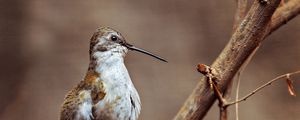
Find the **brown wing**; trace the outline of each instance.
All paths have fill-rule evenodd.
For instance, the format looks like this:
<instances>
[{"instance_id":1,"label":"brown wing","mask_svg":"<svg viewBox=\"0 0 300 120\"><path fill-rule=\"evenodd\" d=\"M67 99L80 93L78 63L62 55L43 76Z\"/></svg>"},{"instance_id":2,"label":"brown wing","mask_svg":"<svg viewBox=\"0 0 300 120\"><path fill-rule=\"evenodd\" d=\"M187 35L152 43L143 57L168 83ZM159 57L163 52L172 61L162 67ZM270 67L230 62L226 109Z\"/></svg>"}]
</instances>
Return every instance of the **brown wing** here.
<instances>
[{"instance_id":1,"label":"brown wing","mask_svg":"<svg viewBox=\"0 0 300 120\"><path fill-rule=\"evenodd\" d=\"M60 115L60 120L74 120L76 115L76 111L77 111L79 103L78 95L79 93L78 86L77 86L70 91L68 93L65 98L65 99L61 108Z\"/></svg>"},{"instance_id":2,"label":"brown wing","mask_svg":"<svg viewBox=\"0 0 300 120\"><path fill-rule=\"evenodd\" d=\"M85 78L85 80L80 82L80 83L69 92L68 93L65 98L64 102L61 108L60 116L60 120L74 120L77 114L78 109L79 109L78 107L81 103L82 101L79 96L80 91L85 90L90 90L91 92L91 96L93 105L97 103L104 98L106 94L105 93L103 88L103 84L100 80L96 82L94 77L92 77L94 80L89 79Z\"/></svg>"},{"instance_id":3,"label":"brown wing","mask_svg":"<svg viewBox=\"0 0 300 120\"><path fill-rule=\"evenodd\" d=\"M85 98L82 98L81 94L80 96L80 91L87 90L92 90L92 89L88 83L87 85L85 81L81 81L79 84L70 91L67 94L64 101L62 106L61 109L60 116L60 120L74 120L77 115L77 110L78 112L79 107L84 101Z\"/></svg>"}]
</instances>

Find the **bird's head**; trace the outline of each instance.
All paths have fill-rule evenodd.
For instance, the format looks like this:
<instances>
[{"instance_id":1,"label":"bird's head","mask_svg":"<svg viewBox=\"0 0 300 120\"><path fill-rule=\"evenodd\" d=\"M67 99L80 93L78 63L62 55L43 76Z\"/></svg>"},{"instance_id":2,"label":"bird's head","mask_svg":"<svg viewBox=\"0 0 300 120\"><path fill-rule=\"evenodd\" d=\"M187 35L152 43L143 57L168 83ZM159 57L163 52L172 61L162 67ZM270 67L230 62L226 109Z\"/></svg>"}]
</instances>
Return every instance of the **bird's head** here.
<instances>
[{"instance_id":1,"label":"bird's head","mask_svg":"<svg viewBox=\"0 0 300 120\"><path fill-rule=\"evenodd\" d=\"M126 42L125 38L118 32L117 31L112 29L113 28L105 27L101 27L97 29L97 30L93 35L90 42L90 56L104 57L111 56L119 56L124 57L126 54L128 50L138 51L139 52L149 55L162 61L167 62L166 60L145 50L136 47Z\"/></svg>"}]
</instances>

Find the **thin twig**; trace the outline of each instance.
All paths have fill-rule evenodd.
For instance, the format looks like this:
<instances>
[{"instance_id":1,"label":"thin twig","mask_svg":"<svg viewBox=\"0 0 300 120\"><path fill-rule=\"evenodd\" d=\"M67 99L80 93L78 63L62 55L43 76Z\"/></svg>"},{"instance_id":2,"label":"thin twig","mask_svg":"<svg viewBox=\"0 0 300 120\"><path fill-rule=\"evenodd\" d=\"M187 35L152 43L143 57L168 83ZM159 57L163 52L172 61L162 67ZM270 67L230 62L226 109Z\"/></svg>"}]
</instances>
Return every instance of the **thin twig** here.
<instances>
[{"instance_id":1,"label":"thin twig","mask_svg":"<svg viewBox=\"0 0 300 120\"><path fill-rule=\"evenodd\" d=\"M216 93L217 97L218 101L219 99L220 105L222 108L225 103L226 105L226 101L223 97L222 93L221 93L219 88L215 82L213 82L212 85L213 85L214 93Z\"/></svg>"},{"instance_id":2,"label":"thin twig","mask_svg":"<svg viewBox=\"0 0 300 120\"><path fill-rule=\"evenodd\" d=\"M240 82L240 77L242 73L242 71L239 71L237 75L237 83L236 92L236 96L235 100L237 101L239 97ZM239 120L238 104L238 102L235 106L235 109L236 113L235 114L236 120Z\"/></svg>"},{"instance_id":3,"label":"thin twig","mask_svg":"<svg viewBox=\"0 0 300 120\"><path fill-rule=\"evenodd\" d=\"M204 64L198 64L197 67L198 72L202 73L207 79L207 83L208 82L210 87L214 92L219 102L220 114L220 120L227 120L227 106L223 106L227 104L226 100L223 96L220 90L220 89L217 84L217 80L220 80L216 78L213 72L215 70L209 66L208 66Z\"/></svg>"},{"instance_id":4,"label":"thin twig","mask_svg":"<svg viewBox=\"0 0 300 120\"><path fill-rule=\"evenodd\" d=\"M214 81L212 82L214 93L216 93L217 98L219 102L220 118L220 120L227 120L227 115L228 111L227 110L227 106L225 106L227 103L226 99L225 99L220 91L220 89Z\"/></svg>"},{"instance_id":5,"label":"thin twig","mask_svg":"<svg viewBox=\"0 0 300 120\"><path fill-rule=\"evenodd\" d=\"M273 79L266 83L254 90L252 92L245 96L243 98L236 101L227 103L226 106L228 106L241 102L246 100L253 95L261 90L267 86L271 85L272 83L288 76L289 75L291 75L300 74L300 71L296 71L296 72L289 73L281 75Z\"/></svg>"},{"instance_id":6,"label":"thin twig","mask_svg":"<svg viewBox=\"0 0 300 120\"><path fill-rule=\"evenodd\" d=\"M227 115L228 111L227 110L227 106L222 106L224 107L220 107L220 120L227 120L228 116Z\"/></svg>"},{"instance_id":7,"label":"thin twig","mask_svg":"<svg viewBox=\"0 0 300 120\"><path fill-rule=\"evenodd\" d=\"M238 74L237 78L238 76L237 83L236 94L236 98L235 100L237 101L239 97L239 94L240 80L241 82L240 78L243 72L246 67L250 62L260 46L260 44L259 44L247 59L241 67L238 73ZM236 120L237 120L239 119L238 114L238 104L236 104Z\"/></svg>"}]
</instances>

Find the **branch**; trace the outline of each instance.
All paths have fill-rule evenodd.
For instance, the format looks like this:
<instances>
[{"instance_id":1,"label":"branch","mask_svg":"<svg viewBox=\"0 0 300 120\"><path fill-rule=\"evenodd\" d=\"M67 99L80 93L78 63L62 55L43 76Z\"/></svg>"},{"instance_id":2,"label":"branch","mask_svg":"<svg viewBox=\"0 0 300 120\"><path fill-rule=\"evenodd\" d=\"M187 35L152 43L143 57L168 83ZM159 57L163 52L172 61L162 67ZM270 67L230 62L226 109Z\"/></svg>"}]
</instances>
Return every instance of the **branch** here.
<instances>
[{"instance_id":1,"label":"branch","mask_svg":"<svg viewBox=\"0 0 300 120\"><path fill-rule=\"evenodd\" d=\"M234 19L233 29L233 33L235 31L237 27L241 25L241 23L245 16L247 11L247 0L236 0L237 4L237 7ZM226 98L230 96L231 92L232 85L231 83L228 87L228 88L224 94L225 99Z\"/></svg>"},{"instance_id":2,"label":"branch","mask_svg":"<svg viewBox=\"0 0 300 120\"><path fill-rule=\"evenodd\" d=\"M242 21L244 18L246 14L247 10L247 8L248 0L236 0L237 4L237 7L234 19L233 31L235 31L240 24L241 26ZM224 102L219 100L220 115L220 120L225 120L229 119L226 117L228 116L227 113L228 113L227 108L221 107L220 106L223 106ZM228 99L230 95L232 90L231 91L233 83L232 81L231 84L228 85L228 87L224 93L223 97L226 99L227 97ZM236 115L238 114L237 110L238 106L238 104L236 104ZM240 69L239 73L241 72L243 68L241 68L241 71ZM238 117L236 117L237 119L238 120ZM238 90L237 91L238 93Z\"/></svg>"},{"instance_id":3,"label":"branch","mask_svg":"<svg viewBox=\"0 0 300 120\"><path fill-rule=\"evenodd\" d=\"M299 14L300 14L300 0L289 0L288 2L281 7L278 8L275 12L273 16L271 22L272 20L270 30L268 33L268 35L272 33L272 32L276 30L280 27L285 24L289 21L295 17Z\"/></svg>"},{"instance_id":4,"label":"branch","mask_svg":"<svg viewBox=\"0 0 300 120\"><path fill-rule=\"evenodd\" d=\"M214 78L213 74L211 74L210 70L213 69L206 65L200 64L198 66L198 71L206 76L209 81L212 81L213 89L216 96L219 102L220 116L220 120L227 120L227 108L231 105L237 104L245 100L261 90L267 86L271 85L274 82L279 80L283 78L287 78L286 79L288 86L289 93L293 96L296 96L296 94L292 84L292 82L290 78L291 75L300 74L300 71L298 71L281 75L273 79L266 83L254 90L250 93L241 99L237 100L233 102L227 102L227 100L225 99L220 91L220 89L216 83L211 79ZM205 69L204 69L200 67L205 67ZM237 119L239 118L237 117L236 117ZM203 71L204 70L206 71Z\"/></svg>"},{"instance_id":5,"label":"branch","mask_svg":"<svg viewBox=\"0 0 300 120\"><path fill-rule=\"evenodd\" d=\"M274 82L279 80L283 78L286 78L287 83L288 87L288 90L291 96L296 96L295 90L294 90L291 78L290 77L290 76L298 74L300 74L300 71L297 71L289 73L284 74L277 77L269 81L261 86L257 88L247 95L245 96L241 99L236 98L236 101L232 102L227 102L226 98L224 98L216 81L218 79L215 77L215 73L213 73L214 69L204 64L198 64L197 69L200 73L201 73L206 77L209 84L212 85L211 87L213 90L219 102L220 116L220 120L227 120L227 108L231 105L237 104L248 99L248 98L252 96L264 88L270 85ZM241 71L243 70L242 68ZM238 77L240 77L239 75ZM240 76L240 73L239 74Z\"/></svg>"},{"instance_id":6,"label":"branch","mask_svg":"<svg viewBox=\"0 0 300 120\"><path fill-rule=\"evenodd\" d=\"M225 99L220 91L220 89L214 81L213 86L214 92L216 95L219 102L220 117L220 120L227 120L227 112L228 114L227 108L229 107L225 106L227 103L226 99Z\"/></svg>"},{"instance_id":7,"label":"branch","mask_svg":"<svg viewBox=\"0 0 300 120\"><path fill-rule=\"evenodd\" d=\"M239 71L237 75L237 80L236 93L235 100L237 101L239 97L240 83L241 79L240 79L242 72L243 71ZM236 120L239 120L239 110L238 112L239 108L238 104L236 104L235 107L235 116Z\"/></svg>"},{"instance_id":8,"label":"branch","mask_svg":"<svg viewBox=\"0 0 300 120\"><path fill-rule=\"evenodd\" d=\"M288 80L289 76L297 74L300 74L300 71L296 71L296 72L289 73L281 75L269 81L261 86L254 90L250 93L242 98L236 101L225 104L227 105L224 106L228 106L239 103L246 100L250 97L256 93L260 91L264 88L270 85L274 82L282 79L283 78L287 78Z\"/></svg>"},{"instance_id":9,"label":"branch","mask_svg":"<svg viewBox=\"0 0 300 120\"><path fill-rule=\"evenodd\" d=\"M216 76L220 83L220 90L223 92L227 88L228 84L232 82L233 77L242 65L263 39L266 34L268 24L270 23L271 17L275 10L278 6L281 0L255 0L253 4L245 18L241 24L236 30L232 36L229 42L216 60L212 65L212 66L217 72ZM204 76L201 80L180 110L174 119L177 120L189 120L202 119L210 108L216 99L216 96L211 91L210 87L206 84Z\"/></svg>"},{"instance_id":10,"label":"branch","mask_svg":"<svg viewBox=\"0 0 300 120\"><path fill-rule=\"evenodd\" d=\"M227 103L226 99L225 99L220 91L220 89L217 84L216 82L217 78L216 79L214 72L213 74L214 69L204 64L198 64L197 68L198 72L202 73L205 77L206 75L207 80L210 85L210 88L213 89L214 92L219 102L220 114L220 120L227 120L227 106L225 106Z\"/></svg>"},{"instance_id":11,"label":"branch","mask_svg":"<svg viewBox=\"0 0 300 120\"><path fill-rule=\"evenodd\" d=\"M247 6L247 0L237 0L237 9L236 11L234 20L233 31L237 30L236 29L240 24L244 18L246 14Z\"/></svg>"}]
</instances>

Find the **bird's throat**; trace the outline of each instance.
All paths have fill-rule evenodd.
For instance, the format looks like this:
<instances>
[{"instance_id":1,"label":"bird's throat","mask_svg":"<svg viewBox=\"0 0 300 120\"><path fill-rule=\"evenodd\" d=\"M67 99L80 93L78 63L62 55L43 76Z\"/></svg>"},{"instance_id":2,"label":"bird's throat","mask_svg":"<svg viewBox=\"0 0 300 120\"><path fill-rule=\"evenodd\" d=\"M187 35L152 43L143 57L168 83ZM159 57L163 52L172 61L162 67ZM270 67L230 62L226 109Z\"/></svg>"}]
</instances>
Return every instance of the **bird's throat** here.
<instances>
[{"instance_id":1,"label":"bird's throat","mask_svg":"<svg viewBox=\"0 0 300 120\"><path fill-rule=\"evenodd\" d=\"M119 53L117 53L110 51L106 51L108 52L96 52L92 55L91 55L90 59L89 70L94 71L98 73L102 73L103 72L119 66L124 64L124 60L123 56Z\"/></svg>"}]
</instances>

